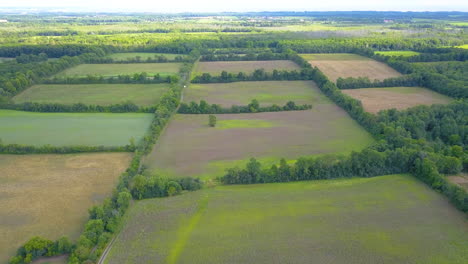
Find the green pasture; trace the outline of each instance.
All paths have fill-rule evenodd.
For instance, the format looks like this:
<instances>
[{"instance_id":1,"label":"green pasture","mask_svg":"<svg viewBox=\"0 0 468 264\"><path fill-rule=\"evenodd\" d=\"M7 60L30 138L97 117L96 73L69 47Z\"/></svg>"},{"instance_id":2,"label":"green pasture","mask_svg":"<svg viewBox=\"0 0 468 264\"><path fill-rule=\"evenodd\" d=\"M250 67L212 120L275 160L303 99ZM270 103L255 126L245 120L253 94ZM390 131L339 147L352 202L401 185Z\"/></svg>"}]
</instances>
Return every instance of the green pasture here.
<instances>
[{"instance_id":1,"label":"green pasture","mask_svg":"<svg viewBox=\"0 0 468 264\"><path fill-rule=\"evenodd\" d=\"M359 61L366 60L371 60L371 59L360 55L349 53L314 53L312 54L298 54L302 57L307 60L311 60L311 61L315 60L336 61L361 60Z\"/></svg>"},{"instance_id":2,"label":"green pasture","mask_svg":"<svg viewBox=\"0 0 468 264\"><path fill-rule=\"evenodd\" d=\"M375 51L375 54L378 54L388 56L399 56L408 57L415 56L420 54L419 52L411 51Z\"/></svg>"},{"instance_id":3,"label":"green pasture","mask_svg":"<svg viewBox=\"0 0 468 264\"><path fill-rule=\"evenodd\" d=\"M153 105L158 102L160 97L169 89L169 84L79 84L75 85L63 84L55 85L36 85L27 89L13 98L14 103L34 102L41 103L50 103L69 104L82 103L88 105L110 105L130 101L138 105L145 106Z\"/></svg>"},{"instance_id":4,"label":"green pasture","mask_svg":"<svg viewBox=\"0 0 468 264\"><path fill-rule=\"evenodd\" d=\"M428 264L464 264L468 258L468 222L465 216L450 205L447 199L409 175L391 175L379 177L252 185L219 186L174 197L143 200L134 204L126 215L124 227L112 247L105 263L164 263L168 264L185 263L344 263L352 264L399 263Z\"/></svg>"},{"instance_id":5,"label":"green pasture","mask_svg":"<svg viewBox=\"0 0 468 264\"><path fill-rule=\"evenodd\" d=\"M308 81L265 81L261 82L243 82L225 83L203 84L192 84L184 91L184 100L187 104L192 101L198 102L204 100L211 104L219 104L225 107L229 107L233 105L248 105L253 99L257 99L261 105L268 106L275 104L281 106L285 105L288 101L293 101L297 104L313 104L321 101L324 95L320 93L314 82Z\"/></svg>"},{"instance_id":6,"label":"green pasture","mask_svg":"<svg viewBox=\"0 0 468 264\"><path fill-rule=\"evenodd\" d=\"M109 113L46 113L26 112L7 110L0 110L0 138L4 144L19 144L39 146L48 144L56 146L79 145L100 146L98 145L111 146L121 146L129 144L129 140L133 138L137 141L142 138L148 127L152 118L152 114L128 113L121 114Z\"/></svg>"},{"instance_id":7,"label":"green pasture","mask_svg":"<svg viewBox=\"0 0 468 264\"><path fill-rule=\"evenodd\" d=\"M79 77L83 77L89 75L101 75L107 77L122 75L132 75L132 74L145 72L150 75L160 74L162 76L174 75L178 74L181 63L126 63L122 64L81 64L71 68L65 70L54 76L60 77L75 76Z\"/></svg>"}]
</instances>

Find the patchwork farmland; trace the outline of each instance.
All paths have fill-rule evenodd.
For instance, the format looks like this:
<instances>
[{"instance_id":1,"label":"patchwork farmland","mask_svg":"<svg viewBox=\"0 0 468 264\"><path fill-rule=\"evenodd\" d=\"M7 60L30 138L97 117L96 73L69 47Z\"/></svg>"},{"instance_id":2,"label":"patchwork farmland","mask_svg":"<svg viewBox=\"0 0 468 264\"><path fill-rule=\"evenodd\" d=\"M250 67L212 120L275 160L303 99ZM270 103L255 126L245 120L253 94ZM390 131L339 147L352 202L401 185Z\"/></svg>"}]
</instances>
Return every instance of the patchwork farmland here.
<instances>
[{"instance_id":1,"label":"patchwork farmland","mask_svg":"<svg viewBox=\"0 0 468 264\"><path fill-rule=\"evenodd\" d=\"M151 14L150 5L146 14L51 12L17 13L17 9L0 10L0 173L0 264L218 263L443 264L466 264L468 257L468 202L467 69L463 20L468 13L432 12L299 12L192 14Z\"/></svg>"},{"instance_id":2,"label":"patchwork farmland","mask_svg":"<svg viewBox=\"0 0 468 264\"><path fill-rule=\"evenodd\" d=\"M448 97L424 88L418 87L389 87L387 88L374 88L352 89L343 90L343 93L347 94L361 101L365 110L372 113L376 113L380 111L394 108L400 110L402 110L419 105L446 104L450 103L453 100Z\"/></svg>"},{"instance_id":3,"label":"patchwork farmland","mask_svg":"<svg viewBox=\"0 0 468 264\"><path fill-rule=\"evenodd\" d=\"M257 157L264 161L276 163L281 158L294 159L301 156L334 153L346 153L364 148L373 142L372 137L356 123L342 110L327 99L312 82L307 82L309 86L308 96L312 98L313 106L312 110L304 111L279 112L248 114L228 114L218 115L218 124L216 128L210 128L207 123L208 115L176 115L169 125L150 155L145 160L145 164L151 170L175 177L188 176L210 179L221 176L226 168L243 164L251 157ZM253 99L248 93L238 95L245 101ZM270 94L276 95L274 91L285 92L274 88ZM284 89L295 86L289 86Z\"/></svg>"},{"instance_id":4,"label":"patchwork farmland","mask_svg":"<svg viewBox=\"0 0 468 264\"><path fill-rule=\"evenodd\" d=\"M336 54L300 54L304 59L308 60L311 65L319 68L330 80L335 81L339 78L358 77L367 77L371 80L383 80L389 78L402 76L397 71L385 64L359 55L351 54L345 54L338 53Z\"/></svg>"},{"instance_id":5,"label":"patchwork farmland","mask_svg":"<svg viewBox=\"0 0 468 264\"><path fill-rule=\"evenodd\" d=\"M127 214L124 227L113 246L105 263L139 263L143 262L174 263L354 263L464 263L468 255L466 250L468 226L464 215L449 207L445 199L408 175L393 175L367 179L347 179L306 182L241 186L221 186L175 197L145 200L137 203Z\"/></svg>"},{"instance_id":6,"label":"patchwork farmland","mask_svg":"<svg viewBox=\"0 0 468 264\"><path fill-rule=\"evenodd\" d=\"M130 101L140 106L149 106L157 103L161 95L168 91L169 84L73 84L49 84L45 85L36 85L13 97L13 103L24 103L28 102L43 103L73 104L82 103L89 105L110 105Z\"/></svg>"},{"instance_id":7,"label":"patchwork farmland","mask_svg":"<svg viewBox=\"0 0 468 264\"><path fill-rule=\"evenodd\" d=\"M73 239L78 238L87 219L87 210L91 205L100 203L109 195L119 176L127 168L132 155L125 153L97 153L95 154L37 155L0 155L0 232L2 236L0 243L0 262L5 263L8 259L25 240L31 238L32 234L50 237L52 239L57 239L63 236L68 236Z\"/></svg>"}]
</instances>

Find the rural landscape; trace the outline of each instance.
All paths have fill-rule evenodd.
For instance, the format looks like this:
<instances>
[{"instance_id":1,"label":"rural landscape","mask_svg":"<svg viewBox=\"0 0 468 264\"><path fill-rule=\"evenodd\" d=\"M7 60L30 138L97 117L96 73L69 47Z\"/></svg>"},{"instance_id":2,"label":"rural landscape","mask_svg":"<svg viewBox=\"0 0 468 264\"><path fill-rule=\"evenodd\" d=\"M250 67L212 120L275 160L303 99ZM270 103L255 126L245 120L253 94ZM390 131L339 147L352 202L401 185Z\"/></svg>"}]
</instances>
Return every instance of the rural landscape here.
<instances>
[{"instance_id":1,"label":"rural landscape","mask_svg":"<svg viewBox=\"0 0 468 264\"><path fill-rule=\"evenodd\" d=\"M0 7L0 263L16 264L251 263L411 264L468 264L468 12L313 11L215 12L201 13L101 12Z\"/></svg>"}]
</instances>

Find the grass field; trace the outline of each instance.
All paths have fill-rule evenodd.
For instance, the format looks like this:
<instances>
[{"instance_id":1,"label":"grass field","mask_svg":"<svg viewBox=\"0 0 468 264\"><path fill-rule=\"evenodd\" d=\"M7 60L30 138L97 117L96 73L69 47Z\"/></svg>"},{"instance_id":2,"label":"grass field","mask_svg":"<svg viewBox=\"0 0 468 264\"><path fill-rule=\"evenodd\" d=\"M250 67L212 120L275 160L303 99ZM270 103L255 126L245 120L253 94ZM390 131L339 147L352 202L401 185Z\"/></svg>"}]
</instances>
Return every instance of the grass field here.
<instances>
[{"instance_id":1,"label":"grass field","mask_svg":"<svg viewBox=\"0 0 468 264\"><path fill-rule=\"evenodd\" d=\"M376 113L382 110L394 108L401 110L404 109L419 105L444 104L450 103L452 100L451 98L425 88L417 87L390 87L386 88L374 88L352 89L348 89L342 90L342 92L355 98L361 101L365 110L372 113Z\"/></svg>"},{"instance_id":2,"label":"grass field","mask_svg":"<svg viewBox=\"0 0 468 264\"><path fill-rule=\"evenodd\" d=\"M420 54L419 52L411 51L375 51L376 55L377 54L388 56L399 56L408 57L415 56Z\"/></svg>"},{"instance_id":3,"label":"grass field","mask_svg":"<svg viewBox=\"0 0 468 264\"><path fill-rule=\"evenodd\" d=\"M415 264L464 264L468 258L468 222L463 214L455 209L445 198L409 175L391 175L378 177L255 185L220 186L169 198L152 199L136 202L126 216L125 225L106 260L107 264L132 263L205 263L322 263L373 264L377 263L394 264L410 263Z\"/></svg>"},{"instance_id":4,"label":"grass field","mask_svg":"<svg viewBox=\"0 0 468 264\"><path fill-rule=\"evenodd\" d=\"M278 112L247 114L227 114L217 115L218 122L216 128L208 127L208 115L176 115L168 126L151 153L144 162L151 170L155 170L161 174L173 177L190 176L211 179L224 173L225 169L237 165L243 165L250 157L256 157L266 164L277 163L280 158L293 159L301 156L331 153L346 153L364 148L373 142L371 136L341 109L322 96L316 87L310 86L310 90L322 100L315 103L312 110L304 111Z\"/></svg>"},{"instance_id":5,"label":"grass field","mask_svg":"<svg viewBox=\"0 0 468 264\"><path fill-rule=\"evenodd\" d=\"M48 144L56 146L76 145L105 146L120 146L127 145L132 137L137 141L142 137L150 123L152 118L152 114L128 113L123 114L107 113L46 113L26 112L6 110L0 110L0 137L5 144L20 144L40 146Z\"/></svg>"},{"instance_id":6,"label":"grass field","mask_svg":"<svg viewBox=\"0 0 468 264\"><path fill-rule=\"evenodd\" d=\"M145 106L153 105L158 102L161 95L169 89L169 84L81 84L77 85L60 84L56 85L35 85L19 94L12 99L16 103L32 102L45 103L55 103L66 104L83 103L87 105L108 105L121 103L126 101L130 101L138 105Z\"/></svg>"},{"instance_id":7,"label":"grass field","mask_svg":"<svg viewBox=\"0 0 468 264\"><path fill-rule=\"evenodd\" d=\"M397 71L385 64L365 57L354 54L338 53L333 54L300 54L314 66L318 67L331 81L335 81L340 77L344 78L351 77L367 77L371 80L383 80L389 78L402 76Z\"/></svg>"},{"instance_id":8,"label":"grass field","mask_svg":"<svg viewBox=\"0 0 468 264\"><path fill-rule=\"evenodd\" d=\"M457 48L468 49L468 44L464 44L466 45L457 46Z\"/></svg>"},{"instance_id":9,"label":"grass field","mask_svg":"<svg viewBox=\"0 0 468 264\"><path fill-rule=\"evenodd\" d=\"M174 60L177 56L185 56L184 54L180 54L160 53L152 53L134 52L131 52L127 53L115 53L108 56L116 61L123 61L129 59L135 59L138 55L141 59L141 61L144 61L148 59L148 58L153 59L157 58L159 56L163 56L170 60Z\"/></svg>"},{"instance_id":10,"label":"grass field","mask_svg":"<svg viewBox=\"0 0 468 264\"><path fill-rule=\"evenodd\" d=\"M281 106L285 104L289 101L293 101L297 104L314 104L315 102L323 100L323 95L317 91L315 83L310 81L265 81L263 82L244 82L226 83L204 84L192 84L185 90L184 101L187 102L204 100L211 104L219 104L225 107L229 107L233 105L246 105L250 103L252 99L257 99L261 105L269 105L276 104Z\"/></svg>"},{"instance_id":11,"label":"grass field","mask_svg":"<svg viewBox=\"0 0 468 264\"><path fill-rule=\"evenodd\" d=\"M150 75L154 75L159 73L162 76L173 75L177 74L182 64L180 63L130 63L126 64L81 64L77 66L70 68L59 73L55 76L59 77L72 76L76 76L80 77L90 75L101 75L106 77L122 75L131 75L135 73L140 73L145 72Z\"/></svg>"},{"instance_id":12,"label":"grass field","mask_svg":"<svg viewBox=\"0 0 468 264\"><path fill-rule=\"evenodd\" d=\"M201 62L197 63L195 67L194 76L200 75L203 73L209 73L213 75L219 75L223 71L231 73L236 73L243 72L248 74L253 72L257 69L263 69L267 72L271 72L275 69L280 70L297 70L301 68L294 63L294 62L286 60L273 60L269 61L225 61L205 62Z\"/></svg>"},{"instance_id":13,"label":"grass field","mask_svg":"<svg viewBox=\"0 0 468 264\"><path fill-rule=\"evenodd\" d=\"M99 203L109 194L116 183L119 176L127 167L132 155L125 153L100 153L96 154L35 155L0 155L0 259L0 263L6 263L7 258L11 257L19 246L36 234L53 240L65 235L74 240L78 237L88 217L87 209L94 204Z\"/></svg>"}]
</instances>

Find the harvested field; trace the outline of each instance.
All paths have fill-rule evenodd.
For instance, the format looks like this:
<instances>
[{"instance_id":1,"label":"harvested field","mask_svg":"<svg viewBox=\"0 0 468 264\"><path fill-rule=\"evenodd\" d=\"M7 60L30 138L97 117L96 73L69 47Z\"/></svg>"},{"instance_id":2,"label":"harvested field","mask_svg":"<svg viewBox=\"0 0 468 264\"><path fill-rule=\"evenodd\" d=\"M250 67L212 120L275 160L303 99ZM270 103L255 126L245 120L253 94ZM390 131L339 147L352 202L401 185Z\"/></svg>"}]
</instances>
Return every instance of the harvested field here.
<instances>
[{"instance_id":1,"label":"harvested field","mask_svg":"<svg viewBox=\"0 0 468 264\"><path fill-rule=\"evenodd\" d=\"M462 174L450 176L447 176L448 180L452 182L459 185L468 191L468 174L464 173L462 173Z\"/></svg>"},{"instance_id":2,"label":"harvested field","mask_svg":"<svg viewBox=\"0 0 468 264\"><path fill-rule=\"evenodd\" d=\"M327 263L368 264L382 263L447 264L464 264L468 258L468 223L464 214L456 210L441 194L437 193L410 175L391 175L371 178L362 178L254 185L220 186L169 198L150 199L136 202L126 215L125 225L113 246L105 263L119 264L144 263L190 264L203 263Z\"/></svg>"},{"instance_id":3,"label":"harvested field","mask_svg":"<svg viewBox=\"0 0 468 264\"><path fill-rule=\"evenodd\" d=\"M281 106L285 104L289 101L293 101L297 104L313 104L324 100L324 95L319 91L314 82L310 81L265 81L261 82L243 82L225 83L203 84L192 84L185 90L184 101L188 103L192 101L198 102L204 100L211 104L219 104L225 107L229 107L233 105L246 105L250 103L252 99L257 99L261 105L269 105L276 104Z\"/></svg>"},{"instance_id":4,"label":"harvested field","mask_svg":"<svg viewBox=\"0 0 468 264\"><path fill-rule=\"evenodd\" d=\"M140 106L147 106L156 104L159 100L160 96L166 92L169 88L169 84L79 84L75 85L61 84L56 85L35 85L19 94L12 99L16 103L32 102L43 103L50 103L69 104L82 103L88 105L110 105L130 101Z\"/></svg>"},{"instance_id":5,"label":"harvested field","mask_svg":"<svg viewBox=\"0 0 468 264\"><path fill-rule=\"evenodd\" d=\"M18 247L33 236L37 235L52 239L56 239L62 236L68 236L72 239L77 239L88 217L87 211L90 206L101 202L109 194L115 185L120 174L127 168L131 158L131 154L123 153L100 153L96 154L35 155L0 155L0 235L0 263L6 263L7 259L13 255Z\"/></svg>"},{"instance_id":6,"label":"harvested field","mask_svg":"<svg viewBox=\"0 0 468 264\"><path fill-rule=\"evenodd\" d=\"M131 75L135 73L140 73L145 72L150 75L160 74L161 76L174 75L178 74L181 63L128 63L124 64L81 64L77 66L67 69L54 76L61 77L72 76L79 77L83 77L89 75L101 75L107 77L122 75Z\"/></svg>"},{"instance_id":7,"label":"harvested field","mask_svg":"<svg viewBox=\"0 0 468 264\"><path fill-rule=\"evenodd\" d=\"M255 157L266 163L276 163L281 158L294 159L301 156L331 153L347 153L353 150L360 150L373 142L372 137L340 108L324 98L320 104L316 102L312 110L302 111L278 112L247 114L227 114L217 115L218 122L216 128L208 127L208 115L176 115L168 126L151 153L144 162L149 168L171 177L184 177L189 176L206 178L210 179L223 174L226 168L245 163L250 157Z\"/></svg>"},{"instance_id":8,"label":"harvested field","mask_svg":"<svg viewBox=\"0 0 468 264\"><path fill-rule=\"evenodd\" d=\"M263 69L267 72L271 72L275 69L280 70L297 70L301 68L298 65L291 61L285 60L272 60L270 61L226 61L204 62L199 62L196 66L194 73L194 76L199 75L203 73L209 73L213 75L219 75L223 71L231 73L236 73L243 72L248 74L253 72L257 69Z\"/></svg>"},{"instance_id":9,"label":"harvested field","mask_svg":"<svg viewBox=\"0 0 468 264\"><path fill-rule=\"evenodd\" d=\"M343 78L354 77L367 77L371 80L383 80L389 78L402 76L401 74L392 68L385 64L368 58L353 54L300 54L314 66L318 67L331 81L336 81L339 77Z\"/></svg>"},{"instance_id":10,"label":"harvested field","mask_svg":"<svg viewBox=\"0 0 468 264\"><path fill-rule=\"evenodd\" d=\"M0 110L0 137L5 144L19 144L39 146L48 144L56 146L81 145L96 146L121 146L128 145L129 141L132 137L137 141L141 138L146 131L152 119L152 114L130 113L117 114L113 113L48 113L26 112L7 110Z\"/></svg>"},{"instance_id":11,"label":"harvested field","mask_svg":"<svg viewBox=\"0 0 468 264\"><path fill-rule=\"evenodd\" d=\"M110 58L114 59L114 61L124 61L130 59L136 59L136 57L140 57L141 61L144 61L148 59L157 59L157 57L162 56L166 57L169 60L173 60L178 56L179 56L183 57L187 55L181 54L161 53L152 53L134 52L131 52L127 53L114 53L108 56Z\"/></svg>"},{"instance_id":12,"label":"harvested field","mask_svg":"<svg viewBox=\"0 0 468 264\"><path fill-rule=\"evenodd\" d=\"M374 88L348 89L342 90L342 92L353 97L361 101L365 110L372 113L376 113L382 110L395 108L399 110L405 109L419 105L445 104L450 103L453 99L425 88L417 87L389 87L387 88Z\"/></svg>"}]
</instances>

